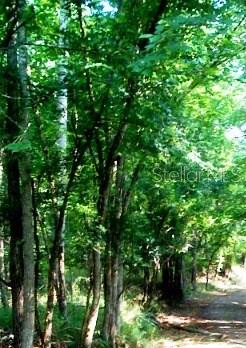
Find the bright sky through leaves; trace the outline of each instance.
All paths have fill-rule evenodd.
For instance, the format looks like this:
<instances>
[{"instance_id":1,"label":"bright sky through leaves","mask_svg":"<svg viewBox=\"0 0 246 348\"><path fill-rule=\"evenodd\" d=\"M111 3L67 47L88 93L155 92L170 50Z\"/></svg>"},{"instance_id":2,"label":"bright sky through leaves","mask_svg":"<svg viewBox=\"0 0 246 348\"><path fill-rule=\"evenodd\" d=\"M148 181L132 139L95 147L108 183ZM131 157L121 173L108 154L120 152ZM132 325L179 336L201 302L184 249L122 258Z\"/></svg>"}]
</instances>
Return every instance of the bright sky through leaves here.
<instances>
[{"instance_id":1,"label":"bright sky through leaves","mask_svg":"<svg viewBox=\"0 0 246 348\"><path fill-rule=\"evenodd\" d=\"M107 1L102 1L103 8L103 12L114 13L116 9L110 5L111 4Z\"/></svg>"}]
</instances>

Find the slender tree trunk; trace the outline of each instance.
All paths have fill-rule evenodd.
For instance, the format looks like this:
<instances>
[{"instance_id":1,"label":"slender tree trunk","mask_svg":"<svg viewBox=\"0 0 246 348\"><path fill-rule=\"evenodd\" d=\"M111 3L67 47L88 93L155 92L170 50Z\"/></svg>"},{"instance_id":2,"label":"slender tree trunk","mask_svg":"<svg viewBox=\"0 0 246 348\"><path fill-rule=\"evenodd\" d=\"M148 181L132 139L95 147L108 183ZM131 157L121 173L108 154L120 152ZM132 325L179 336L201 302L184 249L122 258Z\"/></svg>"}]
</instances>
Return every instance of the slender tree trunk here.
<instances>
[{"instance_id":1,"label":"slender tree trunk","mask_svg":"<svg viewBox=\"0 0 246 348\"><path fill-rule=\"evenodd\" d=\"M10 277L12 297L12 316L14 340L14 348L21 348L21 339L23 312L23 265L22 240L23 236L22 227L22 214L20 188L20 177L18 160L17 155L9 151L6 160L7 186L8 194L8 205L10 232ZM10 143L14 141L19 134L19 129L18 124L19 120L18 103L17 104L18 96L17 59L16 44L15 38L11 38L7 52L7 95L11 98L8 98L7 103L6 133L8 136L8 140Z\"/></svg>"},{"instance_id":2,"label":"slender tree trunk","mask_svg":"<svg viewBox=\"0 0 246 348\"><path fill-rule=\"evenodd\" d=\"M5 277L5 269L4 254L5 256L4 247L4 240L0 235L0 277L4 279ZM4 308L8 307L8 300L6 290L6 285L1 282L0 283L0 289L1 301Z\"/></svg>"},{"instance_id":3,"label":"slender tree trunk","mask_svg":"<svg viewBox=\"0 0 246 348\"><path fill-rule=\"evenodd\" d=\"M34 254L33 250L34 246L34 238L32 220L32 208L31 185L31 181L29 165L28 160L23 158L21 165L21 173L22 183L21 187L22 195L22 212L23 234L23 252L24 280L24 297L23 320L22 330L21 337L21 344L22 348L33 348L33 341L35 325L35 289Z\"/></svg>"},{"instance_id":4,"label":"slender tree trunk","mask_svg":"<svg viewBox=\"0 0 246 348\"><path fill-rule=\"evenodd\" d=\"M80 343L78 348L90 348L92 344L93 338L94 333L98 316L100 300L101 282L101 256L99 251L93 248L92 255L92 274L91 279L92 299L91 304L88 300L87 311L82 329L82 334ZM90 294L87 295L90 296Z\"/></svg>"},{"instance_id":5,"label":"slender tree trunk","mask_svg":"<svg viewBox=\"0 0 246 348\"><path fill-rule=\"evenodd\" d=\"M55 301L55 294L57 267L57 263L59 244L59 237L60 235L59 230L56 234L55 232L55 237L50 255L49 265L48 282L48 286L47 303L45 321L45 328L43 338L44 336L44 343L45 347L50 347L51 343L50 344L52 333L53 316Z\"/></svg>"},{"instance_id":6,"label":"slender tree trunk","mask_svg":"<svg viewBox=\"0 0 246 348\"><path fill-rule=\"evenodd\" d=\"M144 292L142 301L144 305L147 301L148 303L148 300L150 292L149 289L150 291L150 270L148 266L147 266L145 267L144 268L144 280L143 278L144 286Z\"/></svg>"},{"instance_id":7,"label":"slender tree trunk","mask_svg":"<svg viewBox=\"0 0 246 348\"><path fill-rule=\"evenodd\" d=\"M33 179L32 182L32 194L33 216L34 233L35 251L35 295L34 293L35 301L35 325L36 331L40 341L42 347L44 344L43 335L40 318L38 306L38 297L39 281L40 265L41 257L40 248L40 244L38 232L38 215L36 202L35 195L35 185Z\"/></svg>"},{"instance_id":8,"label":"slender tree trunk","mask_svg":"<svg viewBox=\"0 0 246 348\"><path fill-rule=\"evenodd\" d=\"M123 263L121 262L120 251L118 248L114 256L108 255L107 259L107 264L105 270L105 282L104 286L105 296L104 322L103 333L104 331L104 336L110 347L115 348L117 345L117 335L119 334L120 324L120 309L122 300L123 292ZM119 243L118 246L119 248L121 243Z\"/></svg>"},{"instance_id":9,"label":"slender tree trunk","mask_svg":"<svg viewBox=\"0 0 246 348\"><path fill-rule=\"evenodd\" d=\"M119 259L117 254L113 256L108 256L107 264L105 274L105 303L104 326L104 336L106 340L110 345L110 347L115 348L116 346L116 338L118 331L119 317L119 312L120 292L118 287L119 285L119 275L120 271L119 266Z\"/></svg>"},{"instance_id":10,"label":"slender tree trunk","mask_svg":"<svg viewBox=\"0 0 246 348\"><path fill-rule=\"evenodd\" d=\"M182 302L184 298L184 294L183 275L183 256L180 254L175 256L175 267L174 282L173 286L174 302L177 303Z\"/></svg>"},{"instance_id":11,"label":"slender tree trunk","mask_svg":"<svg viewBox=\"0 0 246 348\"><path fill-rule=\"evenodd\" d=\"M104 324L103 330L104 336L110 347L115 348L117 343L116 339L119 332L120 316L120 308L121 298L123 294L123 265L121 261L121 252L123 236L124 223L124 219L128 208L133 187L138 178L140 168L140 164L138 164L133 173L131 182L128 188L125 187L126 185L124 177L123 169L124 159L120 156L117 156L115 161L112 182L114 190L112 190L111 195L108 220L109 220L107 244L106 248L108 252L106 256L104 289L105 293Z\"/></svg>"},{"instance_id":12,"label":"slender tree trunk","mask_svg":"<svg viewBox=\"0 0 246 348\"><path fill-rule=\"evenodd\" d=\"M118 331L119 317L119 311L120 293L121 289L119 289L120 279L120 259L121 237L122 220L121 222L122 206L122 202L120 198L117 204L118 204L116 215L111 217L111 223L109 227L107 248L108 252L106 258L105 270L104 291L105 304L104 311L104 325L103 330L104 336L106 340L112 348L116 348L116 338Z\"/></svg>"},{"instance_id":13,"label":"slender tree trunk","mask_svg":"<svg viewBox=\"0 0 246 348\"><path fill-rule=\"evenodd\" d=\"M209 263L206 269L206 282L205 286L206 290L208 290L209 280L210 265L210 263Z\"/></svg>"},{"instance_id":14,"label":"slender tree trunk","mask_svg":"<svg viewBox=\"0 0 246 348\"><path fill-rule=\"evenodd\" d=\"M41 329L40 325L38 307L38 295L39 281L40 265L41 257L40 248L40 244L38 232L38 215L36 202L35 193L35 185L33 179L32 182L32 197L33 217L34 238L35 248L35 309L36 329L39 335Z\"/></svg>"},{"instance_id":15,"label":"slender tree trunk","mask_svg":"<svg viewBox=\"0 0 246 348\"><path fill-rule=\"evenodd\" d=\"M5 269L5 252L4 233L4 225L3 221L1 221L3 226L0 226L0 278L5 279L6 272ZM8 299L6 289L6 284L3 284L0 280L0 295L2 304L4 308L8 307ZM5 192L3 191L5 191L3 183L3 168L1 158L0 159L0 196L2 193L4 197Z\"/></svg>"},{"instance_id":16,"label":"slender tree trunk","mask_svg":"<svg viewBox=\"0 0 246 348\"><path fill-rule=\"evenodd\" d=\"M34 245L33 215L32 208L32 198L31 169L29 154L26 152L20 156L19 163L20 168L21 190L22 214L23 244L24 291L24 296L23 319L21 337L21 348L32 348L33 346L34 331L35 327L35 301L34 297L35 289L35 276ZM27 54L26 47L22 44L26 42L26 32L24 22L25 20L26 0L19 0L17 9L19 21L22 24L18 31L17 41L19 46L18 53L19 84L20 92L20 125L24 131L28 128L29 118L29 98L27 76Z\"/></svg>"},{"instance_id":17,"label":"slender tree trunk","mask_svg":"<svg viewBox=\"0 0 246 348\"><path fill-rule=\"evenodd\" d=\"M173 298L172 290L173 288L174 277L173 262L172 258L168 258L170 259L166 261L164 261L162 268L162 297L169 303L171 303Z\"/></svg>"},{"instance_id":18,"label":"slender tree trunk","mask_svg":"<svg viewBox=\"0 0 246 348\"><path fill-rule=\"evenodd\" d=\"M60 311L64 318L66 317L66 301L65 268L65 252L64 239L66 215L66 206L61 216L61 211L57 219L59 224L56 228L53 245L50 256L48 280L48 292L44 336L45 346L49 348L52 332L53 315L55 302L55 289L57 284L57 294L59 307ZM58 75L59 89L57 93L57 109L60 127L60 135L57 143L60 149L61 184L63 189L66 185L66 179L64 161L64 157L67 146L67 85L66 81L67 75L66 51L60 60L58 68ZM66 37L69 15L69 6L70 2L67 0L60 0L60 14L59 18L60 24L60 31L59 46L64 47L67 43Z\"/></svg>"},{"instance_id":19,"label":"slender tree trunk","mask_svg":"<svg viewBox=\"0 0 246 348\"><path fill-rule=\"evenodd\" d=\"M191 283L193 291L197 290L196 289L196 285L197 271L197 253L196 248L193 248L192 251L192 257L191 274Z\"/></svg>"},{"instance_id":20,"label":"slender tree trunk","mask_svg":"<svg viewBox=\"0 0 246 348\"><path fill-rule=\"evenodd\" d=\"M60 58L60 61L58 69L58 79L60 87L57 94L57 109L59 118L60 128L60 136L58 140L58 144L60 148L61 154L61 167L62 187L66 187L66 172L64 162L64 158L67 148L67 133L68 111L68 105L67 76L67 53L65 50L64 56ZM58 270L57 274L58 286L57 298L60 312L65 319L66 317L67 308L66 299L66 293L65 270L65 237L66 215L64 218L63 225L61 231L61 238L59 250L58 263ZM64 48L67 44L67 37L66 37L69 18L69 0L60 0L60 32L59 45Z\"/></svg>"},{"instance_id":21,"label":"slender tree trunk","mask_svg":"<svg viewBox=\"0 0 246 348\"><path fill-rule=\"evenodd\" d=\"M87 298L87 303L89 306L86 310L86 315L83 321L83 323L81 335L81 339L79 344L79 348L90 348L92 344L95 329L98 317L100 301L101 283L101 273L102 269L101 262L101 254L95 247L92 251L91 286L91 292L88 293L89 296L92 295L92 298ZM101 181L99 189L99 196L97 204L98 218L94 239L96 243L98 240L98 230L100 227L105 225L105 223L107 212L108 198L110 183L110 178L108 178L106 185L104 181ZM112 174L110 172L109 176Z\"/></svg>"},{"instance_id":22,"label":"slender tree trunk","mask_svg":"<svg viewBox=\"0 0 246 348\"><path fill-rule=\"evenodd\" d=\"M20 198L19 175L18 161L9 158L7 166L8 186L9 210L10 229L11 233L10 246L10 275L12 295L12 318L13 322L14 344L14 348L20 348L21 346L22 318L23 320L23 274L22 239L22 232L21 209Z\"/></svg>"},{"instance_id":23,"label":"slender tree trunk","mask_svg":"<svg viewBox=\"0 0 246 348\"><path fill-rule=\"evenodd\" d=\"M67 309L66 290L65 270L65 248L64 237L63 235L58 258L58 269L57 276L58 284L57 299L60 313L62 314L63 318L65 318L66 320L67 314Z\"/></svg>"},{"instance_id":24,"label":"slender tree trunk","mask_svg":"<svg viewBox=\"0 0 246 348\"><path fill-rule=\"evenodd\" d=\"M119 260L122 234L121 234L123 207L122 208L123 202L122 196L123 190L122 159L119 155L114 165L112 182L112 186L115 187L109 200L109 214L108 219L109 221L107 233L107 239L106 250L107 252L105 261L104 278L104 318L103 333L105 339L112 348L115 348L116 344L116 338L118 327L118 309L119 293L118 289L119 279Z\"/></svg>"},{"instance_id":25,"label":"slender tree trunk","mask_svg":"<svg viewBox=\"0 0 246 348\"><path fill-rule=\"evenodd\" d=\"M119 332L121 325L121 315L120 317L121 311L121 307L123 299L124 289L124 271L123 262L121 256L122 255L119 255L118 264L118 287L117 304L116 313L117 327Z\"/></svg>"}]
</instances>

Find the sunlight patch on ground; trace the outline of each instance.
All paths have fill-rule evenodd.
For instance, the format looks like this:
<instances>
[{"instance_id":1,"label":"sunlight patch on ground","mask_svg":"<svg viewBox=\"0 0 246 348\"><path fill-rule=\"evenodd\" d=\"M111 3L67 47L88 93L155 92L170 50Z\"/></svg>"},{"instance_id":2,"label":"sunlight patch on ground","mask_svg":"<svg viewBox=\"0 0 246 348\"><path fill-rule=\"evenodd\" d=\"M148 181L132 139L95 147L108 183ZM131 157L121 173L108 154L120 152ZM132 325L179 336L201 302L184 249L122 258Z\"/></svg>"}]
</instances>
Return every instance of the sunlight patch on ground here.
<instances>
[{"instance_id":1,"label":"sunlight patch on ground","mask_svg":"<svg viewBox=\"0 0 246 348\"><path fill-rule=\"evenodd\" d=\"M152 341L148 343L145 347L146 348L206 348L232 348L239 347L238 344L234 343L226 342L217 342L219 341L213 342L208 342L206 341L202 342L198 342L189 338L186 339L186 338L181 341L177 341L170 339L163 339L156 341Z\"/></svg>"},{"instance_id":2,"label":"sunlight patch on ground","mask_svg":"<svg viewBox=\"0 0 246 348\"><path fill-rule=\"evenodd\" d=\"M174 325L188 324L192 322L192 318L188 317L178 316L174 315L170 315L160 314L157 318L160 323L168 323Z\"/></svg>"},{"instance_id":3,"label":"sunlight patch on ground","mask_svg":"<svg viewBox=\"0 0 246 348\"><path fill-rule=\"evenodd\" d=\"M233 348L237 345L231 343L221 342L213 342L207 343L209 342L205 342L199 343L190 341L187 345L185 344L175 346L178 348L205 348L203 347L210 348ZM238 348L238 345L237 346Z\"/></svg>"},{"instance_id":4,"label":"sunlight patch on ground","mask_svg":"<svg viewBox=\"0 0 246 348\"><path fill-rule=\"evenodd\" d=\"M238 266L234 266L232 272L232 279L237 285L237 286L242 288L242 287L246 289L246 269L242 267Z\"/></svg>"}]
</instances>

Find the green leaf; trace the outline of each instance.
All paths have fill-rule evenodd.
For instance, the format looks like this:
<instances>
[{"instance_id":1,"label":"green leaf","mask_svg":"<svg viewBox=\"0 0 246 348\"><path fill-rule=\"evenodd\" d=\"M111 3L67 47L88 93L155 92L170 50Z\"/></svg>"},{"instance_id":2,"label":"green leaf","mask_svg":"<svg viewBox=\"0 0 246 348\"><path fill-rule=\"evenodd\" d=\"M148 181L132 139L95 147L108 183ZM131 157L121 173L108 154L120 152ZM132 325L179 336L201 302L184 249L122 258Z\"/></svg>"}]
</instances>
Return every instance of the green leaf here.
<instances>
[{"instance_id":1,"label":"green leaf","mask_svg":"<svg viewBox=\"0 0 246 348\"><path fill-rule=\"evenodd\" d=\"M22 140L24 141L11 143L5 146L5 149L16 153L21 152L30 151L32 148L30 141L26 140Z\"/></svg>"}]
</instances>

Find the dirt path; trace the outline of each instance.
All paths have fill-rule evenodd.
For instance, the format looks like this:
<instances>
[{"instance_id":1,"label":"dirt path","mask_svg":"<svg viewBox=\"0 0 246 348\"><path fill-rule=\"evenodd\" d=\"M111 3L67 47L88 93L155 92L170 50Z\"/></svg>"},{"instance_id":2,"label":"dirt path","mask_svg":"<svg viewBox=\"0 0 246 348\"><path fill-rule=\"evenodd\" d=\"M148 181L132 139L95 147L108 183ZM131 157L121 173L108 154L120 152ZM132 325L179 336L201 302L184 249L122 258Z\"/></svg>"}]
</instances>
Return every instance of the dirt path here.
<instances>
[{"instance_id":1,"label":"dirt path","mask_svg":"<svg viewBox=\"0 0 246 348\"><path fill-rule=\"evenodd\" d=\"M200 309L200 323L198 317L198 326L212 333L217 333L222 335L221 339L226 342L229 343L228 347L241 346L246 347L246 289L245 288L234 290L224 295L216 296L214 300L206 306Z\"/></svg>"},{"instance_id":2,"label":"dirt path","mask_svg":"<svg viewBox=\"0 0 246 348\"><path fill-rule=\"evenodd\" d=\"M213 300L205 306L201 306L200 310L201 326L210 332L221 334L221 339L226 343L228 347L246 347L246 270L238 267L233 269L233 273L232 277L235 285L231 285L232 289L226 291L225 294L215 296Z\"/></svg>"},{"instance_id":3,"label":"dirt path","mask_svg":"<svg viewBox=\"0 0 246 348\"><path fill-rule=\"evenodd\" d=\"M175 328L167 339L158 342L156 347L161 348L235 348L246 347L246 270L239 268L233 269L233 283L227 284L226 290L214 293L209 297L202 301L200 299L192 300L182 308L168 316L160 316L159 320L164 327Z\"/></svg>"}]
</instances>

